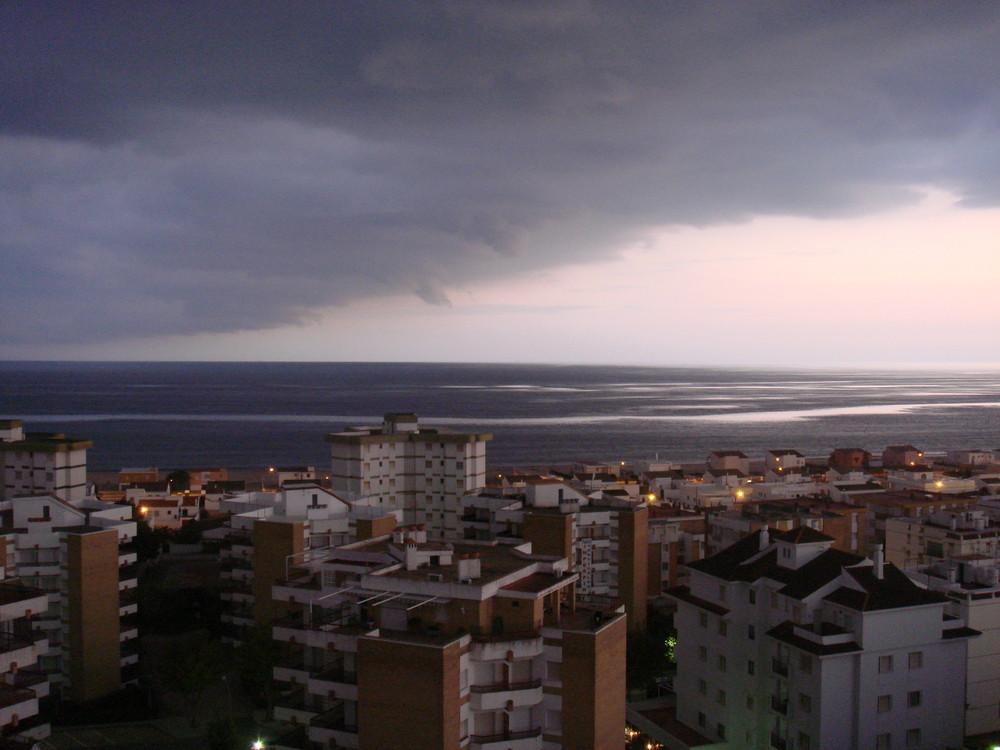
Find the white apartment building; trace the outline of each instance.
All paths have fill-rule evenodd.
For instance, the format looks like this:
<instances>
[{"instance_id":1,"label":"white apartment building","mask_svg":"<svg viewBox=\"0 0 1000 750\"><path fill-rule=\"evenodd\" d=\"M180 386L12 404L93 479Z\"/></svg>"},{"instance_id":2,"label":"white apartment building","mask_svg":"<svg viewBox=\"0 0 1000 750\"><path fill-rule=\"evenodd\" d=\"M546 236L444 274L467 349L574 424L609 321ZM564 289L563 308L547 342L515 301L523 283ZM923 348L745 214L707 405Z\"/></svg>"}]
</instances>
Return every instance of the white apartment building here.
<instances>
[{"instance_id":1,"label":"white apartment building","mask_svg":"<svg viewBox=\"0 0 1000 750\"><path fill-rule=\"evenodd\" d=\"M331 444L331 489L347 499L368 498L376 505L388 510L403 510L405 524L424 524L433 539L454 538L458 535L459 500L462 496L485 485L486 443L493 437L487 433L458 433L440 429L421 427L414 413L392 413L386 415L381 426L352 427L342 432L327 435L325 440Z\"/></svg>"},{"instance_id":2,"label":"white apartment building","mask_svg":"<svg viewBox=\"0 0 1000 750\"><path fill-rule=\"evenodd\" d=\"M136 553L132 544L136 531L131 507L88 498L72 504L50 495L13 498L5 503L11 515L12 527L2 530L14 555L7 560L7 575L16 572L22 583L45 592L48 606L32 618L32 627L47 638L48 648L38 659L39 666L52 675L52 681L66 698L83 701L111 694L124 684L138 679L138 637L135 594L137 586Z\"/></svg>"},{"instance_id":3,"label":"white apartment building","mask_svg":"<svg viewBox=\"0 0 1000 750\"><path fill-rule=\"evenodd\" d=\"M995 556L968 554L905 570L907 575L921 586L948 596L947 612L983 634L969 642L966 690L966 735L977 735L1000 731L1000 615L1000 560Z\"/></svg>"},{"instance_id":4,"label":"white apartment building","mask_svg":"<svg viewBox=\"0 0 1000 750\"><path fill-rule=\"evenodd\" d=\"M952 494L973 492L977 490L976 480L972 478L958 478L949 476L925 466L917 466L886 470L884 483L887 489L894 490L911 490Z\"/></svg>"},{"instance_id":5,"label":"white apartment building","mask_svg":"<svg viewBox=\"0 0 1000 750\"><path fill-rule=\"evenodd\" d=\"M34 620L44 614L49 601L44 591L22 585L13 575L8 561L0 572L0 666L0 727L4 736L0 740L0 747L21 750L33 750L38 747L38 740L49 736L51 728L49 722L39 715L39 700L49 695L50 686L47 674L39 668L38 659L46 650L48 645L45 636L34 629ZM8 542L0 538L5 561L14 554Z\"/></svg>"},{"instance_id":6,"label":"white apartment building","mask_svg":"<svg viewBox=\"0 0 1000 750\"><path fill-rule=\"evenodd\" d=\"M967 640L977 634L959 621L945 620L946 597L918 587L876 550L874 563L862 557L830 548L833 538L805 526L773 535L764 527L712 557L690 564L690 585L671 591L677 602L677 719L724 747L790 750L886 750L961 747L963 741Z\"/></svg>"},{"instance_id":7,"label":"white apartment building","mask_svg":"<svg viewBox=\"0 0 1000 750\"><path fill-rule=\"evenodd\" d=\"M51 494L71 502L83 499L86 495L86 450L93 445L90 441L71 439L60 433L25 433L21 420L0 420L0 499L8 499L18 495Z\"/></svg>"}]
</instances>

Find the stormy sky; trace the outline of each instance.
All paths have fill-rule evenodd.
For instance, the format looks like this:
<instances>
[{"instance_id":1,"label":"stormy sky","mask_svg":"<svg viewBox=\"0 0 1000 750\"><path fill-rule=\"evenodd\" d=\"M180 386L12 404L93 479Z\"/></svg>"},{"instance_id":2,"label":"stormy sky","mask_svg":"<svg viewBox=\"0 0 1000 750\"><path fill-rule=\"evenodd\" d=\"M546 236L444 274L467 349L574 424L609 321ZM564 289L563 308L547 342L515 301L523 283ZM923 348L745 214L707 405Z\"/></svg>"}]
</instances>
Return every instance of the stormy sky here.
<instances>
[{"instance_id":1,"label":"stormy sky","mask_svg":"<svg viewBox=\"0 0 1000 750\"><path fill-rule=\"evenodd\" d=\"M30 2L0 3L0 356L7 358L267 359L782 363L998 360L1000 347L1000 4L982 2L472 2Z\"/></svg>"}]
</instances>

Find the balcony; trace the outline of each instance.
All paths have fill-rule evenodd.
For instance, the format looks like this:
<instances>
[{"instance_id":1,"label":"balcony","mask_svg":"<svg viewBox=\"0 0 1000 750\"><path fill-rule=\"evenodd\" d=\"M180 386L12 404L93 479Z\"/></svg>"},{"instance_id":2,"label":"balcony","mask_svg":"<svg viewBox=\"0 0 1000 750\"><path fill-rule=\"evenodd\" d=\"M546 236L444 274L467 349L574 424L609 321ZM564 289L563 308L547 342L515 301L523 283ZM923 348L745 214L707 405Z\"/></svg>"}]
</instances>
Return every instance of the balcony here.
<instances>
[{"instance_id":1,"label":"balcony","mask_svg":"<svg viewBox=\"0 0 1000 750\"><path fill-rule=\"evenodd\" d=\"M277 699L274 704L274 720L285 721L293 723L306 725L318 713L310 699L306 695L304 690L298 690L290 694Z\"/></svg>"},{"instance_id":2,"label":"balcony","mask_svg":"<svg viewBox=\"0 0 1000 750\"><path fill-rule=\"evenodd\" d=\"M777 658L772 658L771 666L773 672L782 676L787 677L788 675L788 663Z\"/></svg>"},{"instance_id":3,"label":"balcony","mask_svg":"<svg viewBox=\"0 0 1000 750\"><path fill-rule=\"evenodd\" d=\"M320 743L325 746L330 746L352 748L358 748L357 726L355 722L349 722L345 719L343 704L338 704L332 709L313 717L307 730L307 735L310 741Z\"/></svg>"},{"instance_id":4,"label":"balcony","mask_svg":"<svg viewBox=\"0 0 1000 750\"><path fill-rule=\"evenodd\" d=\"M470 709L478 711L493 711L502 710L508 707L525 707L540 704L543 698L542 679L521 682L501 683L490 685L470 685Z\"/></svg>"},{"instance_id":5,"label":"balcony","mask_svg":"<svg viewBox=\"0 0 1000 750\"><path fill-rule=\"evenodd\" d=\"M274 664L273 671L273 678L278 681L294 683L300 685L306 685L309 679L327 669L327 665L319 666L306 664L302 653Z\"/></svg>"},{"instance_id":6,"label":"balcony","mask_svg":"<svg viewBox=\"0 0 1000 750\"><path fill-rule=\"evenodd\" d=\"M47 634L31 632L19 635L14 635L6 633L0 633L0 672L8 672L13 662L19 665L34 664L37 660L39 655L45 653L49 646Z\"/></svg>"},{"instance_id":7,"label":"balcony","mask_svg":"<svg viewBox=\"0 0 1000 750\"><path fill-rule=\"evenodd\" d=\"M7 726L16 714L17 718L36 715L38 711L38 700L37 695L33 689L0 688L0 725Z\"/></svg>"},{"instance_id":8,"label":"balcony","mask_svg":"<svg viewBox=\"0 0 1000 750\"><path fill-rule=\"evenodd\" d=\"M323 671L310 677L308 681L308 691L314 694L325 695L330 698L353 701L357 701L357 675L355 671L346 669L341 663L327 668Z\"/></svg>"},{"instance_id":9,"label":"balcony","mask_svg":"<svg viewBox=\"0 0 1000 750\"><path fill-rule=\"evenodd\" d=\"M0 620L7 621L29 616L33 613L38 613L47 609L49 603L47 593L40 589L13 584L0 584Z\"/></svg>"},{"instance_id":10,"label":"balcony","mask_svg":"<svg viewBox=\"0 0 1000 750\"><path fill-rule=\"evenodd\" d=\"M778 735L773 732L770 736L770 746L779 750L787 750L788 746L787 741Z\"/></svg>"},{"instance_id":11,"label":"balcony","mask_svg":"<svg viewBox=\"0 0 1000 750\"><path fill-rule=\"evenodd\" d=\"M36 696L40 698L49 695L49 674L40 670L28 668L22 668L16 673L8 672L3 675L0 684L0 690L7 689L21 690L26 689L33 690Z\"/></svg>"},{"instance_id":12,"label":"balcony","mask_svg":"<svg viewBox=\"0 0 1000 750\"><path fill-rule=\"evenodd\" d=\"M274 622L272 632L275 640L342 652L357 652L357 640L358 636L378 633L377 629L362 623L357 619L336 615L318 617L307 623L303 621L302 614L294 614Z\"/></svg>"},{"instance_id":13,"label":"balcony","mask_svg":"<svg viewBox=\"0 0 1000 750\"><path fill-rule=\"evenodd\" d=\"M474 735L470 736L469 750L542 750L542 734L541 729L531 729L523 731L512 731L491 735Z\"/></svg>"},{"instance_id":14,"label":"balcony","mask_svg":"<svg viewBox=\"0 0 1000 750\"><path fill-rule=\"evenodd\" d=\"M771 709L783 715L787 715L788 707L788 699L772 695L770 698L770 703Z\"/></svg>"},{"instance_id":15,"label":"balcony","mask_svg":"<svg viewBox=\"0 0 1000 750\"><path fill-rule=\"evenodd\" d=\"M131 564L123 565L119 567L119 581L129 581L137 579L139 570L139 566L136 562Z\"/></svg>"}]
</instances>

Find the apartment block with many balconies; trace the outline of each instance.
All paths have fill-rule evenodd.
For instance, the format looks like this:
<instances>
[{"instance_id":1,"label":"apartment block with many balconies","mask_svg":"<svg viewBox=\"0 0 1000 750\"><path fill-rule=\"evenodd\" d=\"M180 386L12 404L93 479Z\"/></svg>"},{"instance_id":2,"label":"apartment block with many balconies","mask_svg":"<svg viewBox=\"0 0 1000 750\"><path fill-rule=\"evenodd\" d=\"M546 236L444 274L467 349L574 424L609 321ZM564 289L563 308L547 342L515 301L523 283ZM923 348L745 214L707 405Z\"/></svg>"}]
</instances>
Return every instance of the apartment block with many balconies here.
<instances>
[{"instance_id":1,"label":"apartment block with many balconies","mask_svg":"<svg viewBox=\"0 0 1000 750\"><path fill-rule=\"evenodd\" d=\"M53 686L64 699L82 702L112 694L124 684L138 679L138 647L135 593L137 585L136 556L133 544L136 528L130 507L89 498L72 504L51 495L18 497L6 502L9 524L1 530L12 553L7 559L7 574L16 574L23 583L46 592L47 608L32 618L32 626L47 637L48 649L38 657L38 666L51 675Z\"/></svg>"},{"instance_id":2,"label":"apartment block with many balconies","mask_svg":"<svg viewBox=\"0 0 1000 750\"><path fill-rule=\"evenodd\" d=\"M883 561L880 547L872 560L832 548L833 538L805 526L773 535L764 527L717 554L691 565L690 585L671 592L677 602L677 719L722 747L794 750L892 749L961 747L964 734L967 642L979 634L946 613L946 597L915 585L896 567Z\"/></svg>"},{"instance_id":3,"label":"apartment block with many balconies","mask_svg":"<svg viewBox=\"0 0 1000 750\"><path fill-rule=\"evenodd\" d=\"M348 428L344 431L327 435L325 440L331 444L331 489L351 502L363 497L386 510L403 510L405 525L424 524L433 539L456 538L459 534L460 497L485 485L486 442L493 438L489 433L462 433L420 426L415 413L386 414L382 426Z\"/></svg>"},{"instance_id":4,"label":"apartment block with many balconies","mask_svg":"<svg viewBox=\"0 0 1000 750\"><path fill-rule=\"evenodd\" d=\"M277 704L276 718L298 722L305 732L299 747L387 748L403 742L409 748L481 750L614 747L623 745L625 618L617 600L577 595L578 575L569 572L567 559L531 553L530 546L428 542L425 530L410 528L333 550L293 566L288 578L274 586L274 601L288 603L290 614L274 623L274 637L288 645L292 656L275 669L275 677L291 689Z\"/></svg>"}]
</instances>

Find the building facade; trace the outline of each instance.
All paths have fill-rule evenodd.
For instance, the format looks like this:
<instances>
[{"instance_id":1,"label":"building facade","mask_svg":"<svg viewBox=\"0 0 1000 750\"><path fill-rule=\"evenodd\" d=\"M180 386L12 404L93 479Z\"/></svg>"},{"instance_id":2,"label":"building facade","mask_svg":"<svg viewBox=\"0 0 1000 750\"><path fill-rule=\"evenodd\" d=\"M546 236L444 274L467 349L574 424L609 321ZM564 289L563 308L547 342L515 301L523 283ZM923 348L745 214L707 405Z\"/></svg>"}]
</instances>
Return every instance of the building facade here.
<instances>
[{"instance_id":1,"label":"building facade","mask_svg":"<svg viewBox=\"0 0 1000 750\"><path fill-rule=\"evenodd\" d=\"M833 538L804 526L773 535L765 526L716 555L691 564L690 586L673 590L677 603L677 719L725 747L791 750L877 750L961 747L963 739L967 640L976 634L962 623L945 619L946 597L919 588L894 566L884 563L880 548L872 560L832 548Z\"/></svg>"},{"instance_id":2,"label":"building facade","mask_svg":"<svg viewBox=\"0 0 1000 750\"><path fill-rule=\"evenodd\" d=\"M485 485L486 443L493 437L487 433L459 433L420 426L415 413L386 414L382 425L373 427L352 427L345 431L327 435L325 440L331 444L331 490L350 500L365 498L386 510L403 510L405 524L424 524L433 539L456 538L459 534L458 521L460 497Z\"/></svg>"}]
</instances>

